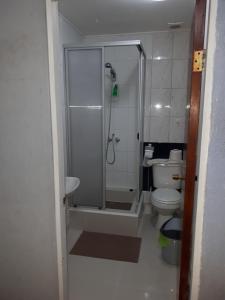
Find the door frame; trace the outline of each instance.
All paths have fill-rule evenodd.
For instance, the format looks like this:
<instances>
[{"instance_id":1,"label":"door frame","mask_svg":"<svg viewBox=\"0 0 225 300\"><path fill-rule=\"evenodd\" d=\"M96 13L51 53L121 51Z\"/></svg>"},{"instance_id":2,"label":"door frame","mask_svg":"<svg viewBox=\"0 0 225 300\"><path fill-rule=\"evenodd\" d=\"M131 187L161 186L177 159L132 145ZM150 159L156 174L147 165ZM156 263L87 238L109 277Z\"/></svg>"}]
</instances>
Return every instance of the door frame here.
<instances>
[{"instance_id":1,"label":"door frame","mask_svg":"<svg viewBox=\"0 0 225 300\"><path fill-rule=\"evenodd\" d=\"M66 300L67 280L67 275L65 271L67 269L66 254L63 248L62 227L67 225L62 223L61 216L61 208L60 204L65 194L64 187L64 179L62 180L64 173L60 167L63 159L60 164L60 157L63 155L60 143L60 138L58 131L59 124L57 110L57 77L55 67L56 54L54 49L55 41L54 23L58 16L58 1L46 0L46 15L47 21L48 43L49 69L50 96L51 102L52 133L53 153L54 175L55 210L56 233L57 253L59 292L59 300ZM192 73L191 104L190 109L189 128L187 153L186 184L185 192L184 203L184 214L182 242L180 277L179 300L187 300L189 296L189 279L191 263L192 229L192 223L194 203L195 175L195 170L197 161L196 157L199 119L202 73ZM196 0L195 19L198 15L194 30L194 50L203 49L204 43L204 30L205 18L206 4L207 0Z\"/></svg>"},{"instance_id":2,"label":"door frame","mask_svg":"<svg viewBox=\"0 0 225 300\"><path fill-rule=\"evenodd\" d=\"M208 149L210 141L211 127L212 96L213 84L213 78L214 58L216 46L216 28L217 6L217 0L212 1L208 0L207 11L207 22L206 20L207 28L207 35L205 43L205 47L207 47L207 58L205 70L204 91L204 98L202 112L202 128L205 128L201 132L199 150L198 177L198 185L196 193L196 206L195 227L193 231L194 235L193 242L193 249L191 269L191 282L190 299L197 300L199 296L200 282L202 247L202 241L203 225L204 213L205 197L208 154Z\"/></svg>"},{"instance_id":3,"label":"door frame","mask_svg":"<svg viewBox=\"0 0 225 300\"><path fill-rule=\"evenodd\" d=\"M191 74L190 103L187 144L185 185L184 200L183 230L182 233L181 259L180 272L179 295L179 300L188 300L190 291L190 276L191 266L192 244L192 229L194 212L195 200L196 173L197 159L197 154L198 134L199 128L200 106L202 95L202 72L195 72L192 67ZM193 37L192 66L193 63L194 52L200 50L204 50L205 34L206 29L205 27L207 3L207 0L196 0L195 10L194 14Z\"/></svg>"},{"instance_id":4,"label":"door frame","mask_svg":"<svg viewBox=\"0 0 225 300\"><path fill-rule=\"evenodd\" d=\"M63 201L65 194L64 154L63 143L63 126L60 103L60 93L59 88L61 80L57 67L60 53L59 30L58 1L46 0L46 21L47 31L48 53L49 77L49 90L50 98L51 120L52 145L53 159L54 185L55 211L56 240L57 256L58 289L59 300L67 300L67 253L66 230L66 210Z\"/></svg>"}]
</instances>

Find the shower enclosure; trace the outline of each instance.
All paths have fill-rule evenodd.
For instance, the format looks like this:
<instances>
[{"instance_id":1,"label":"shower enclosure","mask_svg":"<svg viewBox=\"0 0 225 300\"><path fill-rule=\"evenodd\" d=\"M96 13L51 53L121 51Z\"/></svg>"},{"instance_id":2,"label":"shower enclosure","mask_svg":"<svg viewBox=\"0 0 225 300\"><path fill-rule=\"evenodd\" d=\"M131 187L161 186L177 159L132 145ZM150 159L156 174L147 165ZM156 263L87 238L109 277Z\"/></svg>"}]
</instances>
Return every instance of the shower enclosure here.
<instances>
[{"instance_id":1,"label":"shower enclosure","mask_svg":"<svg viewBox=\"0 0 225 300\"><path fill-rule=\"evenodd\" d=\"M68 176L80 177L80 186L73 196L71 206L79 208L95 208L107 210L134 210L138 208L142 190L143 130L143 116L145 81L145 53L140 41L128 41L104 43L79 47L70 45L64 47L65 59L65 68L67 124L67 164Z\"/></svg>"}]
</instances>

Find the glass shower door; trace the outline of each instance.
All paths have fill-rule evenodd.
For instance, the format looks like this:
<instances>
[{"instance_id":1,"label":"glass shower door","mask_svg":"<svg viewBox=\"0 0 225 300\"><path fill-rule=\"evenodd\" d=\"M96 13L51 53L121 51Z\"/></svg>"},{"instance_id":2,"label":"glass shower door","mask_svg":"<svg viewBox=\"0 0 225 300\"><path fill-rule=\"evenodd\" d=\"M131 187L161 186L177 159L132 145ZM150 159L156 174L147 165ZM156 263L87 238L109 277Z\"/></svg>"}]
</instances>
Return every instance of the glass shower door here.
<instances>
[{"instance_id":1,"label":"glass shower door","mask_svg":"<svg viewBox=\"0 0 225 300\"><path fill-rule=\"evenodd\" d=\"M68 175L80 178L80 185L73 197L73 204L78 206L103 207L104 199L104 178L103 127L103 52L103 48L66 48L65 51L67 95L68 137Z\"/></svg>"}]
</instances>

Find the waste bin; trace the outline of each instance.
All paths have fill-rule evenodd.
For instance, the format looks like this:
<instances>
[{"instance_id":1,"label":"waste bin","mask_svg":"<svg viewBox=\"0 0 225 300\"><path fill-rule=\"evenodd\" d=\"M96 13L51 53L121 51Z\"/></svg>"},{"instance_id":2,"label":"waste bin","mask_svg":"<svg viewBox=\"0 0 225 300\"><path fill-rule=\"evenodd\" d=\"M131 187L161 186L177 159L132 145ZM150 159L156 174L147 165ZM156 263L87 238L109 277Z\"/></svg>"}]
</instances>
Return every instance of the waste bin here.
<instances>
[{"instance_id":1,"label":"waste bin","mask_svg":"<svg viewBox=\"0 0 225 300\"><path fill-rule=\"evenodd\" d=\"M160 235L159 242L162 249L162 256L163 260L169 264L174 265L179 265L180 258L181 240L181 227L182 229L181 219L176 217L173 217L163 224L160 230Z\"/></svg>"}]
</instances>

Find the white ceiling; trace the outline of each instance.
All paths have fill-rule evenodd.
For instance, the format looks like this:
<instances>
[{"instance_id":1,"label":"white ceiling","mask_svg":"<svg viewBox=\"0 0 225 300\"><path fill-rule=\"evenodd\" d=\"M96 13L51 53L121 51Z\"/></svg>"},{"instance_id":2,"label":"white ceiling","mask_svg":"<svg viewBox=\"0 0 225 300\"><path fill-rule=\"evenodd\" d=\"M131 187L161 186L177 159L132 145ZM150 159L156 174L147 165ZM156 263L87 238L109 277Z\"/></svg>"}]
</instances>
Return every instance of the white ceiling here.
<instances>
[{"instance_id":1,"label":"white ceiling","mask_svg":"<svg viewBox=\"0 0 225 300\"><path fill-rule=\"evenodd\" d=\"M184 22L182 28L190 28L195 0L124 0L59 0L59 4L60 10L64 16L70 20L83 34L109 34L152 31L157 30L168 30L168 22Z\"/></svg>"}]
</instances>

